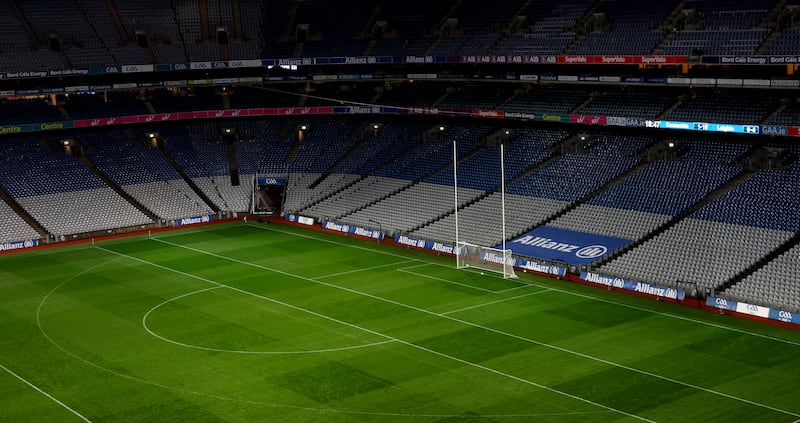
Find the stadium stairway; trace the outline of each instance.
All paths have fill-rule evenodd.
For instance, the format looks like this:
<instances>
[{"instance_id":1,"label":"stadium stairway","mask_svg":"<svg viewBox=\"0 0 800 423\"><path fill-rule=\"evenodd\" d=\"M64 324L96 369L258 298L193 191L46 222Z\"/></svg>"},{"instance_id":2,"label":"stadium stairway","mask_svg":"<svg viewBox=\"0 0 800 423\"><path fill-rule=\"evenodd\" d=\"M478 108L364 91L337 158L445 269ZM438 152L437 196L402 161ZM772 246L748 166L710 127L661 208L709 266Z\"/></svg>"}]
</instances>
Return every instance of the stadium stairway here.
<instances>
[{"instance_id":1,"label":"stadium stairway","mask_svg":"<svg viewBox=\"0 0 800 423\"><path fill-rule=\"evenodd\" d=\"M767 124L773 120L785 110L792 101L794 99L786 98L782 98L779 102L778 107L768 114L760 123L763 124Z\"/></svg>"},{"instance_id":2,"label":"stadium stairway","mask_svg":"<svg viewBox=\"0 0 800 423\"><path fill-rule=\"evenodd\" d=\"M564 151L575 148L579 143L579 134L567 138L561 143L551 146L553 152L551 155L521 172L515 177L507 181L506 186L510 185L547 166L562 155ZM491 190L468 201L461 206L458 210L462 210L467 207L498 191L500 188L499 186ZM430 221L425 223L414 229L417 230L432 224L453 214L456 210L451 210L450 212L440 216ZM524 233L541 224L537 222L521 233ZM508 239L512 239L519 235L515 234Z\"/></svg>"},{"instance_id":3,"label":"stadium stairway","mask_svg":"<svg viewBox=\"0 0 800 423\"><path fill-rule=\"evenodd\" d=\"M719 286L715 287L714 292L721 292L729 288L748 277L769 263L776 258L782 255L796 246L800 243L800 233L797 233L792 237L769 253L764 256L750 266L744 269L739 273Z\"/></svg>"},{"instance_id":4,"label":"stadium stairway","mask_svg":"<svg viewBox=\"0 0 800 423\"><path fill-rule=\"evenodd\" d=\"M499 32L500 36L490 48L487 53L491 54L495 54L498 47L504 44L512 34L517 34L526 32L531 21L528 16L523 16L522 13L527 10L530 5L535 0L525 0L516 13L513 14L502 27Z\"/></svg>"},{"instance_id":5,"label":"stadium stairway","mask_svg":"<svg viewBox=\"0 0 800 423\"><path fill-rule=\"evenodd\" d=\"M650 162L642 161L635 166L629 169L625 172L609 181L594 191L549 216L542 221L522 230L518 234L513 234L507 239L513 239L532 230L537 227L545 225L557 219L591 200L603 192L624 181L646 168Z\"/></svg>"},{"instance_id":6,"label":"stadium stairway","mask_svg":"<svg viewBox=\"0 0 800 423\"><path fill-rule=\"evenodd\" d=\"M230 98L229 95L222 95L222 99L223 109L228 110L232 109L231 108Z\"/></svg>"},{"instance_id":7,"label":"stadium stairway","mask_svg":"<svg viewBox=\"0 0 800 423\"><path fill-rule=\"evenodd\" d=\"M506 185L511 185L521 179L537 171L546 166L562 154L555 152L550 156L539 162L522 172L516 177L506 182ZM502 188L499 186L490 191L487 191L480 195L471 199L458 207L459 211L463 210L468 207L499 191ZM413 230L417 230L433 224L440 220L447 218L455 213L455 208L448 213L438 216L434 219L421 225ZM534 227L539 225L537 222Z\"/></svg>"},{"instance_id":8,"label":"stadium stairway","mask_svg":"<svg viewBox=\"0 0 800 423\"><path fill-rule=\"evenodd\" d=\"M682 96L677 98L673 104L668 107L657 116L658 119L666 119L666 117L670 115L675 109L681 105L684 97L683 98Z\"/></svg>"},{"instance_id":9,"label":"stadium stairway","mask_svg":"<svg viewBox=\"0 0 800 423\"><path fill-rule=\"evenodd\" d=\"M446 26L448 21L459 8L463 2L463 0L456 0L447 12L442 16L436 29L442 30L440 29Z\"/></svg>"},{"instance_id":10,"label":"stadium stairway","mask_svg":"<svg viewBox=\"0 0 800 423\"><path fill-rule=\"evenodd\" d=\"M407 149L402 151L396 155L393 159L388 161L382 166L373 170L370 174L365 174L349 183L342 186L338 189L321 196L314 201L305 206L301 211L306 210L341 192L346 190L372 174L377 172L392 164L396 160L417 148L417 145L412 145ZM389 193L386 195L379 198L374 201L364 205L355 210L351 210L348 214L367 207L384 199L410 186L412 184L407 184L399 189ZM337 218L345 216L337 216ZM320 180L317 184L322 181Z\"/></svg>"},{"instance_id":11,"label":"stadium stairway","mask_svg":"<svg viewBox=\"0 0 800 423\"><path fill-rule=\"evenodd\" d=\"M209 19L208 0L199 0L198 3L199 25L200 27L200 43L207 43L210 41L209 30Z\"/></svg>"},{"instance_id":12,"label":"stadium stairway","mask_svg":"<svg viewBox=\"0 0 800 423\"><path fill-rule=\"evenodd\" d=\"M299 2L298 0L289 0L289 7L287 11L287 15L285 20L286 24L281 37L281 40L292 40L292 33L295 28L295 19L297 11L297 7Z\"/></svg>"},{"instance_id":13,"label":"stadium stairway","mask_svg":"<svg viewBox=\"0 0 800 423\"><path fill-rule=\"evenodd\" d=\"M186 173L172 156L167 149L160 149L161 153L181 177L188 185L210 209L219 214L220 209L197 185Z\"/></svg>"},{"instance_id":14,"label":"stadium stairway","mask_svg":"<svg viewBox=\"0 0 800 423\"><path fill-rule=\"evenodd\" d=\"M756 171L744 169L742 171L702 199L679 214L676 215L652 231L641 238L630 243L600 260L590 264L590 267L595 267L600 265L609 263L650 240L674 226L678 223L714 200L724 195L751 177Z\"/></svg>"},{"instance_id":15,"label":"stadium stairway","mask_svg":"<svg viewBox=\"0 0 800 423\"><path fill-rule=\"evenodd\" d=\"M347 151L335 162L314 181L309 186L309 188L314 188L327 178L352 156L352 154L360 149L365 143L369 141L369 137L361 136L365 131L369 123L364 123L356 128L346 136L349 137L358 137L359 141L351 146L351 148Z\"/></svg>"},{"instance_id":16,"label":"stadium stairway","mask_svg":"<svg viewBox=\"0 0 800 423\"><path fill-rule=\"evenodd\" d=\"M65 120L69 121L74 120L73 118L66 109L62 106L58 106L57 109L59 113L63 116Z\"/></svg>"},{"instance_id":17,"label":"stadium stairway","mask_svg":"<svg viewBox=\"0 0 800 423\"><path fill-rule=\"evenodd\" d=\"M9 5L12 9L15 15L21 24L25 31L31 41L32 45L37 47L40 46L40 41L37 36L35 32L19 6L16 0L9 0Z\"/></svg>"},{"instance_id":18,"label":"stadium stairway","mask_svg":"<svg viewBox=\"0 0 800 423\"><path fill-rule=\"evenodd\" d=\"M374 33L375 28L375 24L378 16L384 4L384 0L377 0L375 4L367 18L364 25L361 30L361 34L368 37ZM369 54L366 50L362 52L365 56ZM376 40L372 40L371 45L374 46L374 41Z\"/></svg>"},{"instance_id":19,"label":"stadium stairway","mask_svg":"<svg viewBox=\"0 0 800 423\"><path fill-rule=\"evenodd\" d=\"M232 0L231 5L232 3L233 32L234 31L233 37L229 37L231 41L241 41L245 39L245 36L242 22L241 7L239 0Z\"/></svg>"},{"instance_id":20,"label":"stadium stairway","mask_svg":"<svg viewBox=\"0 0 800 423\"><path fill-rule=\"evenodd\" d=\"M679 20L683 17L682 12L689 0L680 0L673 8L658 27L660 29L664 31L665 35L649 54L658 55L662 54L664 48L672 42L675 38ZM665 116L675 108L679 103L679 101L661 115Z\"/></svg>"},{"instance_id":21,"label":"stadium stairway","mask_svg":"<svg viewBox=\"0 0 800 423\"><path fill-rule=\"evenodd\" d=\"M594 14L602 4L604 0L595 0L585 12L581 18L577 21L572 29L577 35L569 45L565 49L561 54L569 54L582 43L588 33L592 30L587 28L595 17Z\"/></svg>"},{"instance_id":22,"label":"stadium stairway","mask_svg":"<svg viewBox=\"0 0 800 423\"><path fill-rule=\"evenodd\" d=\"M150 114L154 114L158 113L157 111L151 102L152 101L146 100L142 102L143 103L146 109Z\"/></svg>"},{"instance_id":23,"label":"stadium stairway","mask_svg":"<svg viewBox=\"0 0 800 423\"><path fill-rule=\"evenodd\" d=\"M218 43L219 54L220 60L226 61L230 60L230 55L229 51L228 44L222 43Z\"/></svg>"},{"instance_id":24,"label":"stadium stairway","mask_svg":"<svg viewBox=\"0 0 800 423\"><path fill-rule=\"evenodd\" d=\"M115 182L84 155L76 156L77 160L98 177L115 192L154 222L158 222L159 218L155 213L148 209L137 200L125 191Z\"/></svg>"},{"instance_id":25,"label":"stadium stairway","mask_svg":"<svg viewBox=\"0 0 800 423\"><path fill-rule=\"evenodd\" d=\"M345 190L358 183L367 177L389 166L398 159L411 152L419 145L415 144L400 152L394 157L381 166L372 170L370 173L361 175L360 177L346 184L335 190L320 196L316 199L303 207L300 211L307 210L333 196ZM328 176L329 176L344 163L346 158L351 155L368 140L365 139L364 141L357 143L345 154L343 158L334 163L329 170L323 174L320 178L312 183L312 188L320 184ZM359 210L386 198L403 189L410 185L410 183L368 204L364 205L358 209ZM364 126L357 128L356 131L361 130L369 124L364 124ZM358 211L352 210L346 214ZM417 140L422 139L420 135Z\"/></svg>"},{"instance_id":26,"label":"stadium stairway","mask_svg":"<svg viewBox=\"0 0 800 423\"><path fill-rule=\"evenodd\" d=\"M130 36L127 32L124 26L114 3L113 0L105 0L105 4L115 28L119 36L122 43L130 43L131 41Z\"/></svg>"},{"instance_id":27,"label":"stadium stairway","mask_svg":"<svg viewBox=\"0 0 800 423\"><path fill-rule=\"evenodd\" d=\"M357 212L382 201L401 192L409 189L415 185L420 183L433 176L448 169L452 168L452 163L447 163L423 176L416 181L412 181L394 191L363 205L362 206L343 215L337 218L341 218ZM482 147L478 146L460 159L459 162L465 160L480 151ZM444 214L430 221L424 223L412 229L417 229L429 224L435 220L444 217ZM407 152L413 150L413 147L406 151ZM390 161L387 166L391 164ZM404 152L400 154L406 154Z\"/></svg>"},{"instance_id":28,"label":"stadium stairway","mask_svg":"<svg viewBox=\"0 0 800 423\"><path fill-rule=\"evenodd\" d=\"M0 185L0 198L19 216L30 226L38 232L43 237L47 236L47 232L41 224L35 219L12 197Z\"/></svg>"},{"instance_id":29,"label":"stadium stairway","mask_svg":"<svg viewBox=\"0 0 800 423\"><path fill-rule=\"evenodd\" d=\"M489 196L500 189L500 185L493 189L471 198L461 205L457 210L462 210ZM445 213L439 215L434 218L411 229L411 231L417 230L430 225L455 213L455 208ZM477 154L481 151L480 147L459 160L458 164L466 160L473 155ZM420 182L424 181L427 177L432 176L438 173L438 171L423 178ZM449 165L440 170L441 172L453 167ZM492 138L492 135L488 136ZM513 179L517 180L518 178Z\"/></svg>"},{"instance_id":30,"label":"stadium stairway","mask_svg":"<svg viewBox=\"0 0 800 423\"><path fill-rule=\"evenodd\" d=\"M688 0L680 0L667 15L664 20L659 27L661 29L666 30L672 33L675 26L676 18L677 20L688 2ZM668 42L667 43L659 44L659 47L663 48Z\"/></svg>"},{"instance_id":31,"label":"stadium stairway","mask_svg":"<svg viewBox=\"0 0 800 423\"><path fill-rule=\"evenodd\" d=\"M229 175L232 186L240 186L240 178L238 164L236 158L236 144L235 140L231 141L226 140L226 150L227 158L229 169Z\"/></svg>"},{"instance_id":32,"label":"stadium stairway","mask_svg":"<svg viewBox=\"0 0 800 423\"><path fill-rule=\"evenodd\" d=\"M769 11L762 21L757 27L771 30L769 33L755 51L755 55L763 55L768 54L770 48L775 41L780 37L782 29L783 29L778 21L779 14L783 13L786 9L786 0L779 0Z\"/></svg>"}]
</instances>

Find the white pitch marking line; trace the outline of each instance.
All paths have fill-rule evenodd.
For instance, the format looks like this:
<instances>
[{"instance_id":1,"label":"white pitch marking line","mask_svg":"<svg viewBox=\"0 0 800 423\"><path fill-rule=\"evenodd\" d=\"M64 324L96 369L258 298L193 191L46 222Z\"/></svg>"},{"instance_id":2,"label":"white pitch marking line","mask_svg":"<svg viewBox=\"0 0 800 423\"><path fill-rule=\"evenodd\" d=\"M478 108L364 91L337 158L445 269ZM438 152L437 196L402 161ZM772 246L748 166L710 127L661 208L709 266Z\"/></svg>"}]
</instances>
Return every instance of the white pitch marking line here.
<instances>
[{"instance_id":1,"label":"white pitch marking line","mask_svg":"<svg viewBox=\"0 0 800 423\"><path fill-rule=\"evenodd\" d=\"M453 314L464 311L487 306L503 302L517 299L530 296L541 294L553 290L549 289L544 289L544 290L533 292L528 293L506 298L501 299L487 303L483 303L471 306L445 312L440 314L446 315Z\"/></svg>"},{"instance_id":2,"label":"white pitch marking line","mask_svg":"<svg viewBox=\"0 0 800 423\"><path fill-rule=\"evenodd\" d=\"M91 423L89 419L79 413L61 401L46 392L35 385L1 364L0 363L0 368L1 368L16 378L29 386L35 390L61 406L75 415L81 419L86 422Z\"/></svg>"},{"instance_id":3,"label":"white pitch marking line","mask_svg":"<svg viewBox=\"0 0 800 423\"><path fill-rule=\"evenodd\" d=\"M517 290L527 288L533 286L533 285L522 283L524 284L515 287L502 290L496 291L496 293L503 293Z\"/></svg>"},{"instance_id":4,"label":"white pitch marking line","mask_svg":"<svg viewBox=\"0 0 800 423\"><path fill-rule=\"evenodd\" d=\"M366 328L287 303L208 279L164 266L139 258L99 247L95 247L111 254L117 255L161 269L230 289L239 292L289 307L357 329L380 336L404 345L424 351L507 378L593 405L597 407L612 411L640 420L650 422L654 421L597 402L544 385L510 374L437 351ZM284 272L265 268L274 272L328 286L335 287L337 286ZM193 248L171 243L167 241L155 240L156 241L192 250ZM237 260L218 256L222 258L237 262ZM212 253L204 252L208 255L217 256ZM242 264L249 264L243 261ZM197 251L202 253L201 249ZM438 313L429 313L434 315Z\"/></svg>"},{"instance_id":5,"label":"white pitch marking line","mask_svg":"<svg viewBox=\"0 0 800 423\"><path fill-rule=\"evenodd\" d=\"M157 268L179 274L183 276L203 281L219 287L224 287L243 294L248 295L281 305L295 310L300 311L328 320L371 333L373 332L352 324L338 320L329 316L287 303L268 297L257 294L228 285L175 269L164 266L148 261L100 247L95 247L103 251L147 264ZM386 335L378 334L388 339L394 339ZM169 244L170 242L157 240L156 241Z\"/></svg>"},{"instance_id":6,"label":"white pitch marking line","mask_svg":"<svg viewBox=\"0 0 800 423\"><path fill-rule=\"evenodd\" d=\"M590 295L552 287L535 283L521 282L527 285L543 288L549 288L553 290L564 294L576 296L641 311L662 316L691 322L696 324L708 326L761 338L792 345L800 346L800 342L793 341L748 331L719 324L695 319L688 317L667 313L601 298ZM352 248L365 250L376 253L399 257L406 257L397 254L376 250L372 250L362 247L297 233L258 226L252 226L253 228L281 233L298 237L312 239L319 241ZM443 264L435 262L431 262L419 259L419 261L424 261L432 265L444 266Z\"/></svg>"},{"instance_id":7,"label":"white pitch marking line","mask_svg":"<svg viewBox=\"0 0 800 423\"><path fill-rule=\"evenodd\" d=\"M161 336L150 329L147 324L147 320L150 314L159 308L167 304L189 296L206 292L218 289L229 288L226 286L214 286L212 287L190 292L167 300L151 308L142 318L142 325L147 332L152 336L165 342L182 347L207 351L239 354L252 355L284 355L325 353L364 348L390 343L395 341L388 340L372 343L325 349L311 350L279 351L259 351L237 350L213 348L183 343Z\"/></svg>"},{"instance_id":8,"label":"white pitch marking line","mask_svg":"<svg viewBox=\"0 0 800 423\"><path fill-rule=\"evenodd\" d=\"M406 266L405 269L411 269L421 267L429 266L432 264L425 262L422 263L417 265L410 266Z\"/></svg>"},{"instance_id":9,"label":"white pitch marking line","mask_svg":"<svg viewBox=\"0 0 800 423\"><path fill-rule=\"evenodd\" d=\"M155 240L156 241L215 257L293 277L364 296L446 319L491 332L577 356L659 379L669 382L738 401L790 415L800 417L799 414L714 390L635 368L554 345L488 327L472 322L395 301L367 293L301 276L232 258L186 246L165 241Z\"/></svg>"},{"instance_id":10,"label":"white pitch marking line","mask_svg":"<svg viewBox=\"0 0 800 423\"><path fill-rule=\"evenodd\" d=\"M477 290L494 294L499 292L498 291L490 290L485 288L473 286L449 280L433 276L411 271L404 268L399 268L398 271L414 275L421 277L439 281L446 283L451 284L457 285Z\"/></svg>"},{"instance_id":11,"label":"white pitch marking line","mask_svg":"<svg viewBox=\"0 0 800 423\"><path fill-rule=\"evenodd\" d=\"M319 413L328 413L354 415L390 417L440 418L474 418L479 419L494 418L535 417L565 415L583 415L605 413L612 413L612 410L575 411L529 414L495 414L479 415L429 414L347 410L328 408L305 407L293 405L272 403L229 397L190 390L164 384L118 372L97 364L75 354L54 341L47 333L41 323L41 310L48 298L60 288L78 276L86 274L110 261L104 261L82 271L78 274L68 278L50 291L41 301L37 307L36 318L39 329L44 338L63 353L89 366L121 378L176 392L231 402L285 409L307 411Z\"/></svg>"},{"instance_id":12,"label":"white pitch marking line","mask_svg":"<svg viewBox=\"0 0 800 423\"><path fill-rule=\"evenodd\" d=\"M404 264L414 262L417 260L406 260L406 261L390 263L382 265L372 266L372 267L356 269L337 273L319 276L313 277L316 279L328 278L350 274L360 272L382 268L391 266Z\"/></svg>"}]
</instances>

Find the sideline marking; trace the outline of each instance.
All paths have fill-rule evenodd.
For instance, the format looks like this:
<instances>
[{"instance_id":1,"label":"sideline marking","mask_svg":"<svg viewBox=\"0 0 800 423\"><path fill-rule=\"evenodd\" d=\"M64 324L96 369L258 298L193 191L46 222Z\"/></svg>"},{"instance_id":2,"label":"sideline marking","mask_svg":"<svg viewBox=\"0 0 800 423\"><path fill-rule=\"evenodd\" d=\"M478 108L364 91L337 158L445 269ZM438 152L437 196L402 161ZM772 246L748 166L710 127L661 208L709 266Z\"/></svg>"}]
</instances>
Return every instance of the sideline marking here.
<instances>
[{"instance_id":1,"label":"sideline marking","mask_svg":"<svg viewBox=\"0 0 800 423\"><path fill-rule=\"evenodd\" d=\"M229 289L279 304L330 320L335 321L347 326L380 336L404 345L424 351L501 376L555 393L607 410L612 411L643 421L655 422L646 418L633 414L572 394L526 379L456 357L437 351L366 328L309 310L274 299L195 275L122 253L100 247L94 247L103 251L164 270L209 283L216 286L225 287ZM273 270L274 272L325 285L329 284L280 271ZM154 239L154 241L173 244L167 241L162 241ZM216 256L212 253L205 253L209 255ZM235 259L228 259L236 263ZM193 250L190 246L185 248ZM176 243L176 247L182 247ZM452 318L445 316L448 320Z\"/></svg>"},{"instance_id":2,"label":"sideline marking","mask_svg":"<svg viewBox=\"0 0 800 423\"><path fill-rule=\"evenodd\" d=\"M0 368L1 368L16 378L29 386L41 394L52 400L81 419L86 422L91 423L90 420L73 409L59 400L25 379L6 367L0 363Z\"/></svg>"},{"instance_id":3,"label":"sideline marking","mask_svg":"<svg viewBox=\"0 0 800 423\"><path fill-rule=\"evenodd\" d=\"M708 393L789 415L800 418L799 414L739 397L653 373L583 353L510 333L446 315L359 291L278 270L205 251L191 247L155 239L153 241L159 242L207 255L258 268L345 291L393 304L474 327L519 340L581 357L655 378ZM159 267L161 266L143 260L143 262ZM119 253L123 256L129 256ZM410 343L407 344L417 346ZM168 268L164 269L173 270Z\"/></svg>"}]
</instances>

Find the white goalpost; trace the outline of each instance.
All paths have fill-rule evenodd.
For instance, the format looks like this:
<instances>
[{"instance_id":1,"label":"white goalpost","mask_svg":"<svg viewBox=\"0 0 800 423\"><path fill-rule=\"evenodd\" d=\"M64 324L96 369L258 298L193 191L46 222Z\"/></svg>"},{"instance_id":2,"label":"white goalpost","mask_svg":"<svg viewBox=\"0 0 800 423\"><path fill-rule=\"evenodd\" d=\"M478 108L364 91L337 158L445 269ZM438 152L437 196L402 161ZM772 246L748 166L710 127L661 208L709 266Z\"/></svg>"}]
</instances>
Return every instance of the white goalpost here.
<instances>
[{"instance_id":1,"label":"white goalpost","mask_svg":"<svg viewBox=\"0 0 800 423\"><path fill-rule=\"evenodd\" d=\"M503 278L517 278L514 270L513 265L512 251L507 249L500 249L477 245L462 241L458 241L456 250L457 269L470 268L474 268L503 274Z\"/></svg>"},{"instance_id":2,"label":"white goalpost","mask_svg":"<svg viewBox=\"0 0 800 423\"><path fill-rule=\"evenodd\" d=\"M504 145L500 143L501 190L502 248L495 248L473 244L459 239L458 200L457 143L453 140L454 203L455 215L455 252L457 269L474 268L503 274L503 278L516 278L513 265L514 261L511 250L506 248L505 190L504 153Z\"/></svg>"}]
</instances>

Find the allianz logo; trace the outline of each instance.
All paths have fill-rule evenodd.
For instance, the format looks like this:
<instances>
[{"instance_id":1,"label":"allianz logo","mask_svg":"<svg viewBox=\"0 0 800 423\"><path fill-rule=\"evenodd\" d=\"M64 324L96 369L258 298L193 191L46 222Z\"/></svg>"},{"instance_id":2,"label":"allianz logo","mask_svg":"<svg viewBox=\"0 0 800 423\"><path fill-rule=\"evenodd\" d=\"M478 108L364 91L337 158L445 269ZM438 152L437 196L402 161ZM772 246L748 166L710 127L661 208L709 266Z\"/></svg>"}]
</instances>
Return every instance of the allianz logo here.
<instances>
[{"instance_id":1,"label":"allianz logo","mask_svg":"<svg viewBox=\"0 0 800 423\"><path fill-rule=\"evenodd\" d=\"M592 245L590 246L584 247L577 251L575 255L580 258L585 259L597 258L603 256L608 252L608 248L602 245Z\"/></svg>"},{"instance_id":2,"label":"allianz logo","mask_svg":"<svg viewBox=\"0 0 800 423\"><path fill-rule=\"evenodd\" d=\"M486 253L483 258L483 260L493 263L501 264L505 264L506 260L505 257L502 256L498 254L492 253Z\"/></svg>"},{"instance_id":3,"label":"allianz logo","mask_svg":"<svg viewBox=\"0 0 800 423\"><path fill-rule=\"evenodd\" d=\"M532 246L564 252L574 253L578 258L585 259L589 259L601 257L608 252L608 248L603 245L592 245L581 248L579 245L558 242L549 238L539 237L535 237L531 235L527 235L511 242Z\"/></svg>"}]
</instances>

